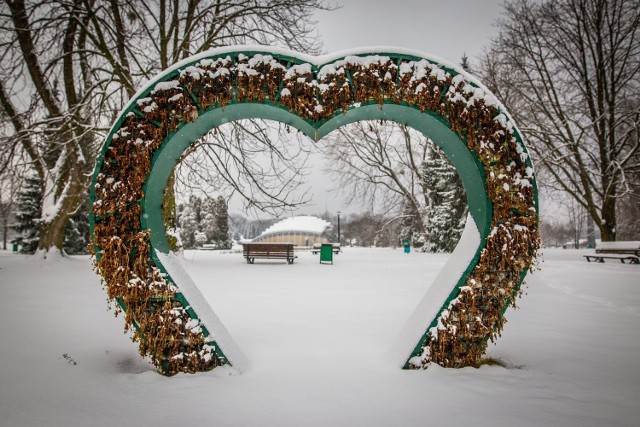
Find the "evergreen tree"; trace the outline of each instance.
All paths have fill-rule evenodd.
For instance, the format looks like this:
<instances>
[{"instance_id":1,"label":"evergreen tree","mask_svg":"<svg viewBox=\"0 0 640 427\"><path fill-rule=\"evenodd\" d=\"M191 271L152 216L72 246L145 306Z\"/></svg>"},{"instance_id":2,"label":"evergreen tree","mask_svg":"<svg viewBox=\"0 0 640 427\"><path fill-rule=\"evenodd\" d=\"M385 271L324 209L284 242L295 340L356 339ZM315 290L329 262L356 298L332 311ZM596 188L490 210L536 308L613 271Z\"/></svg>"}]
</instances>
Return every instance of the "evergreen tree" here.
<instances>
[{"instance_id":1,"label":"evergreen tree","mask_svg":"<svg viewBox=\"0 0 640 427\"><path fill-rule=\"evenodd\" d=\"M399 245L403 246L405 241L409 242L412 247L419 247L423 246L423 239L420 238L420 233L417 221L419 217L413 209L409 200L406 200L403 208L401 221Z\"/></svg>"},{"instance_id":2,"label":"evergreen tree","mask_svg":"<svg viewBox=\"0 0 640 427\"><path fill-rule=\"evenodd\" d=\"M428 146L427 159L423 164L423 182L428 202L426 215L427 221L424 238L425 243L424 250L428 252L452 252L457 244L465 225L467 212L466 197L459 177L454 168L447 160L443 152L433 145Z\"/></svg>"},{"instance_id":3,"label":"evergreen tree","mask_svg":"<svg viewBox=\"0 0 640 427\"><path fill-rule=\"evenodd\" d=\"M201 215L201 220L198 229L203 232L206 236L206 243L216 243L218 231L217 229L216 214L216 200L211 198L207 198L202 202Z\"/></svg>"},{"instance_id":4,"label":"evergreen tree","mask_svg":"<svg viewBox=\"0 0 640 427\"><path fill-rule=\"evenodd\" d=\"M39 221L42 213L42 184L37 174L34 172L28 174L25 178L24 184L17 197L15 223L14 228L19 235L17 239L21 246L20 253L34 254L38 247L40 227Z\"/></svg>"},{"instance_id":5,"label":"evergreen tree","mask_svg":"<svg viewBox=\"0 0 640 427\"><path fill-rule=\"evenodd\" d=\"M223 196L219 196L216 201L215 206L215 215L216 233L213 239L220 249L231 249L231 243L229 229L229 223L228 206L226 201Z\"/></svg>"},{"instance_id":6,"label":"evergreen tree","mask_svg":"<svg viewBox=\"0 0 640 427\"><path fill-rule=\"evenodd\" d=\"M194 234L194 247L199 248L203 246L203 245L207 243L207 237L205 233L201 231L196 231Z\"/></svg>"},{"instance_id":7,"label":"evergreen tree","mask_svg":"<svg viewBox=\"0 0 640 427\"><path fill-rule=\"evenodd\" d=\"M194 195L189 198L188 202L180 206L178 215L179 233L184 249L192 249L196 244L195 235L199 230L201 215L201 199Z\"/></svg>"},{"instance_id":8,"label":"evergreen tree","mask_svg":"<svg viewBox=\"0 0 640 427\"><path fill-rule=\"evenodd\" d=\"M216 199L207 198L203 199L195 195L191 195L187 203L178 207L178 223L180 231L179 234L184 248L188 249L201 246L204 244L215 244L217 248L223 249L227 249L231 247L231 243L229 227L229 219L227 203L224 197L220 196Z\"/></svg>"},{"instance_id":9,"label":"evergreen tree","mask_svg":"<svg viewBox=\"0 0 640 427\"><path fill-rule=\"evenodd\" d=\"M221 196L215 199L208 198L202 202L201 215L201 221L198 229L206 235L206 243L215 245L219 249L227 249L231 247L231 243L229 235L229 218L226 200Z\"/></svg>"},{"instance_id":10,"label":"evergreen tree","mask_svg":"<svg viewBox=\"0 0 640 427\"><path fill-rule=\"evenodd\" d=\"M73 255L88 254L88 246L90 237L89 214L89 205L88 200L86 197L74 215L70 218L65 231L65 238L63 243L63 247L66 253Z\"/></svg>"},{"instance_id":11,"label":"evergreen tree","mask_svg":"<svg viewBox=\"0 0 640 427\"><path fill-rule=\"evenodd\" d=\"M463 53L460 64L463 69L468 72L471 73L472 70L471 67L468 57L466 54L467 53Z\"/></svg>"}]
</instances>

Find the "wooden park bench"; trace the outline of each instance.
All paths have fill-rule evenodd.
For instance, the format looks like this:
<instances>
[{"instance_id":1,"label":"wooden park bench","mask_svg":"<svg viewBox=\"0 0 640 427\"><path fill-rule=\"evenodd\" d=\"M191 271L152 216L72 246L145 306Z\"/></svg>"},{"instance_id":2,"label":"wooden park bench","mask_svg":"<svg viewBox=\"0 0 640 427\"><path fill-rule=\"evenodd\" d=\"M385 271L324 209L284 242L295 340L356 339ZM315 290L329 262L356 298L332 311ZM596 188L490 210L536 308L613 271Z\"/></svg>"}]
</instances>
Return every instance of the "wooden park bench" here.
<instances>
[{"instance_id":1,"label":"wooden park bench","mask_svg":"<svg viewBox=\"0 0 640 427\"><path fill-rule=\"evenodd\" d=\"M256 258L261 259L285 259L289 264L293 264L295 258L294 251L294 245L291 243L243 243L243 255L246 259L247 263L253 264Z\"/></svg>"},{"instance_id":2,"label":"wooden park bench","mask_svg":"<svg viewBox=\"0 0 640 427\"><path fill-rule=\"evenodd\" d=\"M640 264L640 241L619 241L615 242L602 242L598 244L595 250L595 254L585 255L584 256L589 263L592 259L595 262L605 263L605 259L613 259L620 260L621 263Z\"/></svg>"}]
</instances>

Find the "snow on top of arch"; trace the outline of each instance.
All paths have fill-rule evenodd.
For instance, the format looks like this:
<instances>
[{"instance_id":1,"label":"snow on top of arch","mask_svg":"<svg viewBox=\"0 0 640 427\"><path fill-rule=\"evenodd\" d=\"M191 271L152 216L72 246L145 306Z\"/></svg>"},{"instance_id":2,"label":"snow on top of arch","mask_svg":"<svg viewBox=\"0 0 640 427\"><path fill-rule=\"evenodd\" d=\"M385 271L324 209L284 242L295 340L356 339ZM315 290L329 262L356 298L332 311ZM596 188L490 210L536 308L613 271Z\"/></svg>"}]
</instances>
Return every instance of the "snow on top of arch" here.
<instances>
[{"instance_id":1,"label":"snow on top of arch","mask_svg":"<svg viewBox=\"0 0 640 427\"><path fill-rule=\"evenodd\" d=\"M286 218L266 229L261 235L262 236L280 232L305 232L321 234L327 228L331 226L331 223L314 216L293 216L295 217Z\"/></svg>"},{"instance_id":2,"label":"snow on top of arch","mask_svg":"<svg viewBox=\"0 0 640 427\"><path fill-rule=\"evenodd\" d=\"M166 77L177 70L193 73L200 71L194 64L210 60L212 56L221 56L226 53L241 52L252 52L252 57L242 54L244 58L249 60L249 67L258 63L276 63L272 55L279 55L288 56L300 60L303 64L294 64L286 70L286 74L303 74L310 71L310 64L320 68L318 77L324 73L333 72L339 73L341 68L338 63L348 60L360 62L364 65L383 62L387 55L407 55L421 59L410 65L419 65L429 69L436 76L443 78L445 72L442 68L452 70L459 76L456 80L461 79L476 86L481 90L474 90L474 98L483 97L487 103L497 106L508 119L518 133L522 136L506 109L478 79L464 70L461 66L434 55L415 50L390 46L374 46L344 50L324 55L314 56L282 48L258 45L233 45L208 50L192 56L174 64L154 77L141 87L120 112L120 117L140 98L151 89L158 90L165 90L174 88L178 81L162 82ZM114 123L109 133L113 132L117 123ZM244 65L242 71L250 73ZM401 73L408 71L400 69Z\"/></svg>"},{"instance_id":3,"label":"snow on top of arch","mask_svg":"<svg viewBox=\"0 0 640 427\"><path fill-rule=\"evenodd\" d=\"M374 46L349 49L335 52L330 54L315 56L309 55L283 48L259 45L232 45L229 46L211 49L192 56L176 63L161 72L142 86L125 106L120 114L125 111L140 97L152 87L154 87L169 74L201 60L208 59L212 56L216 56L236 52L254 52L259 56L261 51L265 56L261 55L259 60L263 60L274 54L294 57L304 62L318 66L351 56L395 54L408 55L426 59L441 66L455 70L457 73L464 74L466 80L483 87L477 79L463 70L460 66L436 56L415 50L389 46Z\"/></svg>"},{"instance_id":4,"label":"snow on top of arch","mask_svg":"<svg viewBox=\"0 0 640 427\"><path fill-rule=\"evenodd\" d=\"M348 64L357 64L366 68L367 67L378 64L383 65L390 61L390 57L373 54L363 56L347 55L342 59L322 66L318 73L318 78L322 79L329 74L336 74L343 73L343 67Z\"/></svg>"}]
</instances>

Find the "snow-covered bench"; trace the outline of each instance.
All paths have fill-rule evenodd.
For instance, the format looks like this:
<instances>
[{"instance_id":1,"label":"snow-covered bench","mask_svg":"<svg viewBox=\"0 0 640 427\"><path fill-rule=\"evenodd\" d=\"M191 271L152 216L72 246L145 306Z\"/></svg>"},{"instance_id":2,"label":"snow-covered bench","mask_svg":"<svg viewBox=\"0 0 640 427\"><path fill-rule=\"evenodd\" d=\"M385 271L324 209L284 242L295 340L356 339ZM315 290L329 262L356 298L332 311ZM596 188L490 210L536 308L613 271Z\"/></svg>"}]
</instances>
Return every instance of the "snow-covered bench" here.
<instances>
[{"instance_id":1,"label":"snow-covered bench","mask_svg":"<svg viewBox=\"0 0 640 427\"><path fill-rule=\"evenodd\" d=\"M599 254L602 253L631 254L640 257L640 241L616 241L614 242L602 242L597 245L595 252Z\"/></svg>"},{"instance_id":2,"label":"snow-covered bench","mask_svg":"<svg viewBox=\"0 0 640 427\"><path fill-rule=\"evenodd\" d=\"M294 251L294 245L291 243L243 243L243 255L246 259L247 263L253 264L256 258L263 259L285 259L289 264L293 264L295 258Z\"/></svg>"},{"instance_id":3,"label":"snow-covered bench","mask_svg":"<svg viewBox=\"0 0 640 427\"><path fill-rule=\"evenodd\" d=\"M615 259L620 260L621 263L640 264L640 241L618 241L614 242L602 242L598 244L593 255L584 255L588 262L594 261L604 263L606 259Z\"/></svg>"},{"instance_id":4,"label":"snow-covered bench","mask_svg":"<svg viewBox=\"0 0 640 427\"><path fill-rule=\"evenodd\" d=\"M322 244L318 243L314 243L311 250L312 254L317 254L321 251ZM341 249L340 243L333 243L332 245L333 249L333 253L336 254L340 253Z\"/></svg>"}]
</instances>

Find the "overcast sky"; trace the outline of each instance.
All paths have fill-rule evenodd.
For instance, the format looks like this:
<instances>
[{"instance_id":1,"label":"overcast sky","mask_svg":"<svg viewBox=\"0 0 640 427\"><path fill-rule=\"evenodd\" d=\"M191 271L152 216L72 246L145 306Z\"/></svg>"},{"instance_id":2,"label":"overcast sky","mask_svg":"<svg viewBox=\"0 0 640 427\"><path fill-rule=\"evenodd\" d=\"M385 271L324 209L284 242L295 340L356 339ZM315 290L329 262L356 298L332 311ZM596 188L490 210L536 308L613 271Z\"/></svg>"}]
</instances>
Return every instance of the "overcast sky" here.
<instances>
[{"instance_id":1,"label":"overcast sky","mask_svg":"<svg viewBox=\"0 0 640 427\"><path fill-rule=\"evenodd\" d=\"M417 50L437 56L452 62L458 63L465 52L471 60L480 54L482 50L497 33L495 23L500 15L502 0L389 0L385 1L351 0L342 0L340 9L334 11L317 13L315 18L318 22L317 27L327 53L359 47L376 46L392 46ZM316 159L309 178L310 186L313 197L313 205L293 213L313 214L328 211L334 215L336 211L349 212L360 212L359 206L346 206L339 195L331 192L332 184L322 171L322 161Z\"/></svg>"},{"instance_id":2,"label":"overcast sky","mask_svg":"<svg viewBox=\"0 0 640 427\"><path fill-rule=\"evenodd\" d=\"M472 62L490 42L497 33L495 24L501 13L503 0L327 0L341 7L333 11L316 13L317 29L326 53L361 47L379 46L396 47L421 51L458 64L465 53ZM312 160L308 178L310 184L305 188L312 196L313 204L289 214L319 214L326 210L333 215L338 211L345 213L361 212L363 208L359 206L347 206L338 193L332 192L333 184L323 172L323 161L319 155ZM239 212L240 207L232 199L230 210Z\"/></svg>"},{"instance_id":3,"label":"overcast sky","mask_svg":"<svg viewBox=\"0 0 640 427\"><path fill-rule=\"evenodd\" d=\"M342 0L340 9L334 11L317 13L318 29L328 53L350 48L382 45L408 48L423 51L457 63L465 52L470 58L476 56L496 33L495 22L500 15L502 0L384 0L380 1L360 0Z\"/></svg>"}]
</instances>

